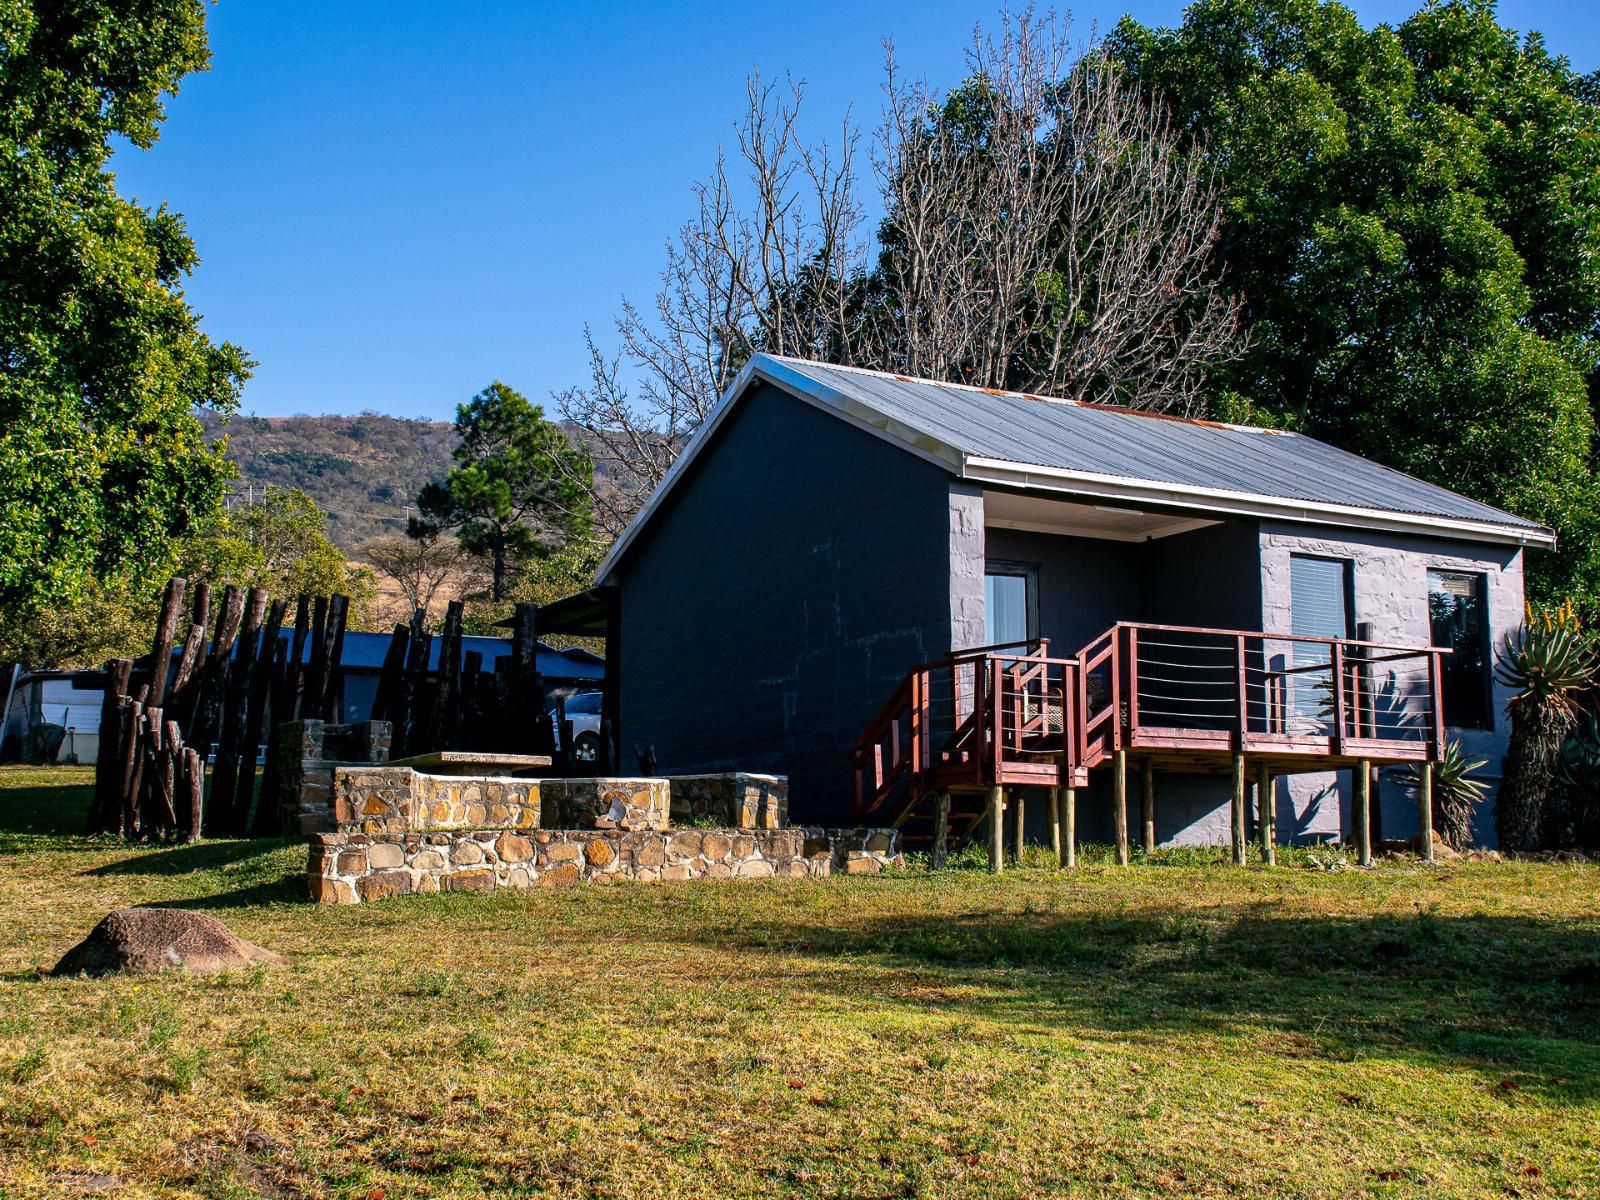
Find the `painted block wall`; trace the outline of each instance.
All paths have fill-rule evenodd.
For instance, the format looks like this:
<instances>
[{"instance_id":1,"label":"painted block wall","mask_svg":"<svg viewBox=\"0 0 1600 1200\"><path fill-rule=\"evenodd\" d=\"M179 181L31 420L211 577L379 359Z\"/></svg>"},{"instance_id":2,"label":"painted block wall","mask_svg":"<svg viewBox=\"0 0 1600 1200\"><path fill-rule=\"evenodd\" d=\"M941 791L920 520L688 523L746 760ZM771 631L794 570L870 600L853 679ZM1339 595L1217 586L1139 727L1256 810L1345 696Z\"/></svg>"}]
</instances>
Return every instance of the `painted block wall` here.
<instances>
[{"instance_id":1,"label":"painted block wall","mask_svg":"<svg viewBox=\"0 0 1600 1200\"><path fill-rule=\"evenodd\" d=\"M1459 570L1485 575L1491 644L1496 646L1522 622L1524 613L1523 557L1519 547L1270 523L1263 523L1260 533L1263 616L1267 630L1288 630L1291 624L1290 559L1295 553L1350 560L1353 564L1354 621L1372 623L1375 640L1417 646L1430 644L1427 572L1431 569ZM1349 772L1297 776L1278 785L1277 812L1281 830L1299 829L1305 837L1337 835L1349 827L1351 795ZM1447 737L1458 738L1469 755L1490 760L1479 776L1497 785L1509 731L1505 708L1510 691L1495 684L1493 730L1447 730ZM1418 829L1418 816L1412 799L1385 773L1376 794L1384 837L1411 837ZM1476 838L1483 844L1494 845L1492 797L1480 810Z\"/></svg>"},{"instance_id":2,"label":"painted block wall","mask_svg":"<svg viewBox=\"0 0 1600 1200\"><path fill-rule=\"evenodd\" d=\"M848 750L912 665L950 653L954 594L949 586L951 553L982 533L961 525L963 497L946 471L771 387L746 394L692 470L617 570L622 593L621 711L625 756L637 745L654 744L662 772L684 774L737 770L789 776L795 822L843 824L852 818ZM981 589L975 614L981 631Z\"/></svg>"}]
</instances>

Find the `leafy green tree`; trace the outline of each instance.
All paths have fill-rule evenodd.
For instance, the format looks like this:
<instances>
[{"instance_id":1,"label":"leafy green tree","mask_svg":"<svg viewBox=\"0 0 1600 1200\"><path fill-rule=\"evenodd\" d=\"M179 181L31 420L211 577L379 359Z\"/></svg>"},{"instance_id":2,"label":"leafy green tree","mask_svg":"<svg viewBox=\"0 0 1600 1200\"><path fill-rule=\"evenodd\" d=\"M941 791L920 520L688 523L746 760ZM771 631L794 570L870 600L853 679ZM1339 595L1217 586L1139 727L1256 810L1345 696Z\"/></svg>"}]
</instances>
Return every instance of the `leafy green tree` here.
<instances>
[{"instance_id":1,"label":"leafy green tree","mask_svg":"<svg viewBox=\"0 0 1600 1200\"><path fill-rule=\"evenodd\" d=\"M196 410L230 411L251 365L240 348L204 337L182 294L182 281L199 260L180 218L163 207L151 211L121 199L107 165L114 136L145 150L156 141L164 97L208 61L202 0L85 0L69 4L34 0L0 1L0 625L15 634L46 604L69 604L87 590L102 596L152 588L169 561L172 543L219 505L230 470L221 448L205 443Z\"/></svg>"},{"instance_id":2,"label":"leafy green tree","mask_svg":"<svg viewBox=\"0 0 1600 1200\"><path fill-rule=\"evenodd\" d=\"M453 455L455 466L446 479L427 484L416 499L420 515L412 520L409 532L420 539L453 528L465 552L488 562L491 572L491 601L504 600L512 574L527 560L543 555L587 531L591 514L592 460L582 448L573 446L559 425L546 420L541 409L498 380L457 409L456 426L460 441Z\"/></svg>"},{"instance_id":3,"label":"leafy green tree","mask_svg":"<svg viewBox=\"0 0 1600 1200\"><path fill-rule=\"evenodd\" d=\"M343 552L332 544L326 534L328 515L300 490L270 491L254 502L221 512L180 546L178 572L195 579L206 579L216 587L229 584L265 588L272 597L290 600L300 595L346 594L351 600L350 628L363 628L368 624L377 582L370 568L348 562Z\"/></svg>"},{"instance_id":4,"label":"leafy green tree","mask_svg":"<svg viewBox=\"0 0 1600 1200\"><path fill-rule=\"evenodd\" d=\"M1469 0L1430 5L1399 26L1364 29L1349 8L1317 0L1196 0L1178 28L1149 29L1124 19L1110 47L1208 152L1222 180L1225 221L1220 244L1227 280L1242 296L1251 346L1243 358L1219 371L1218 386L1247 399L1266 420L1294 425L1349 449L1551 525L1561 534L1561 551L1529 562L1534 596L1575 595L1588 612L1600 605L1600 534L1592 456L1595 423L1589 400L1600 353L1600 116L1568 62L1497 24L1491 3Z\"/></svg>"}]
</instances>

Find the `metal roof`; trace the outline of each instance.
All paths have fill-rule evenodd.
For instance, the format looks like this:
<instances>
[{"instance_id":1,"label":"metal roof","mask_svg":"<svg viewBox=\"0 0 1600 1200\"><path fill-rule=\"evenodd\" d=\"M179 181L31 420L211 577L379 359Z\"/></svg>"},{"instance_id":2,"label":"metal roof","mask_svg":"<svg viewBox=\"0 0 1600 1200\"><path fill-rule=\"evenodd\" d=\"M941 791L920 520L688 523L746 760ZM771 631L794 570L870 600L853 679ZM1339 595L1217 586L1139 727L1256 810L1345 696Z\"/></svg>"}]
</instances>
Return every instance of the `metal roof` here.
<instances>
[{"instance_id":1,"label":"metal roof","mask_svg":"<svg viewBox=\"0 0 1600 1200\"><path fill-rule=\"evenodd\" d=\"M1142 413L1123 408L971 387L770 355L756 355L745 368L603 564L596 578L602 580L742 395L756 382L766 382L974 482L1134 504L1141 503L1227 516L1250 516L1548 546L1555 536L1542 526L1300 434Z\"/></svg>"}]
</instances>

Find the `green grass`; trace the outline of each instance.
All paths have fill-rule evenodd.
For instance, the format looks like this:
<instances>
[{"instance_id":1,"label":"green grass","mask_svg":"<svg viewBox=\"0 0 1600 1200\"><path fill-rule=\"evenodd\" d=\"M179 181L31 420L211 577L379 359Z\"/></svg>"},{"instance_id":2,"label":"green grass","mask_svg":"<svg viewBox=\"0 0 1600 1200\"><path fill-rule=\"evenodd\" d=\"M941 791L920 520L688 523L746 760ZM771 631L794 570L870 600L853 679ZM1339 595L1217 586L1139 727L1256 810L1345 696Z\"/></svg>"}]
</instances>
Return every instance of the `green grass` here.
<instances>
[{"instance_id":1,"label":"green grass","mask_svg":"<svg viewBox=\"0 0 1600 1200\"><path fill-rule=\"evenodd\" d=\"M446 895L334 910L303 902L303 848L274 842L142 849L78 836L87 772L0 770L0 1196L71 1195L91 1175L116 1175L121 1196L799 1196L1600 1196L1600 869L1564 864L1389 865L1362 872L1323 852L1272 871L1219 867L1208 853L1175 854L1120 872L1094 852L1075 875L1034 866L995 879L971 868L862 878ZM113 906L178 903L213 910L242 935L293 957L292 967L214 978L49 979L41 972Z\"/></svg>"}]
</instances>

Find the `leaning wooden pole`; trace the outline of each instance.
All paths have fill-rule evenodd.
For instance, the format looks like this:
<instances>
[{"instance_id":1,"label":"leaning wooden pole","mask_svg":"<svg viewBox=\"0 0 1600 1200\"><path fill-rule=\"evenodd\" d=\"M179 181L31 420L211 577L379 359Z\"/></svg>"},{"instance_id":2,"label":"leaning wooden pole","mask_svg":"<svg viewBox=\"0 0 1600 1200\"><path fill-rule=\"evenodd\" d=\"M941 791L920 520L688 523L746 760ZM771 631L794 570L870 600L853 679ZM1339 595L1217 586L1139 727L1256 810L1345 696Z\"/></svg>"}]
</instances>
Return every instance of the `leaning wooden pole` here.
<instances>
[{"instance_id":1,"label":"leaning wooden pole","mask_svg":"<svg viewBox=\"0 0 1600 1200\"><path fill-rule=\"evenodd\" d=\"M1061 808L1061 787L1053 787L1048 791L1047 808L1051 850L1054 860L1059 864L1063 859Z\"/></svg>"},{"instance_id":2,"label":"leaning wooden pole","mask_svg":"<svg viewBox=\"0 0 1600 1200\"><path fill-rule=\"evenodd\" d=\"M120 823L121 801L120 748L122 728L122 709L127 700L133 665L131 658L111 659L106 666L106 684L102 702L99 742L96 762L94 795L89 814L89 833L115 831Z\"/></svg>"},{"instance_id":3,"label":"leaning wooden pole","mask_svg":"<svg viewBox=\"0 0 1600 1200\"><path fill-rule=\"evenodd\" d=\"M1013 813L1013 860L1018 866L1022 865L1025 850L1026 834L1025 800L1022 790L1013 790L1010 797Z\"/></svg>"},{"instance_id":4,"label":"leaning wooden pole","mask_svg":"<svg viewBox=\"0 0 1600 1200\"><path fill-rule=\"evenodd\" d=\"M1432 811L1432 802L1434 767L1433 760L1423 762L1420 773L1418 795L1421 845L1421 852L1424 860L1431 863L1435 859Z\"/></svg>"}]
</instances>

